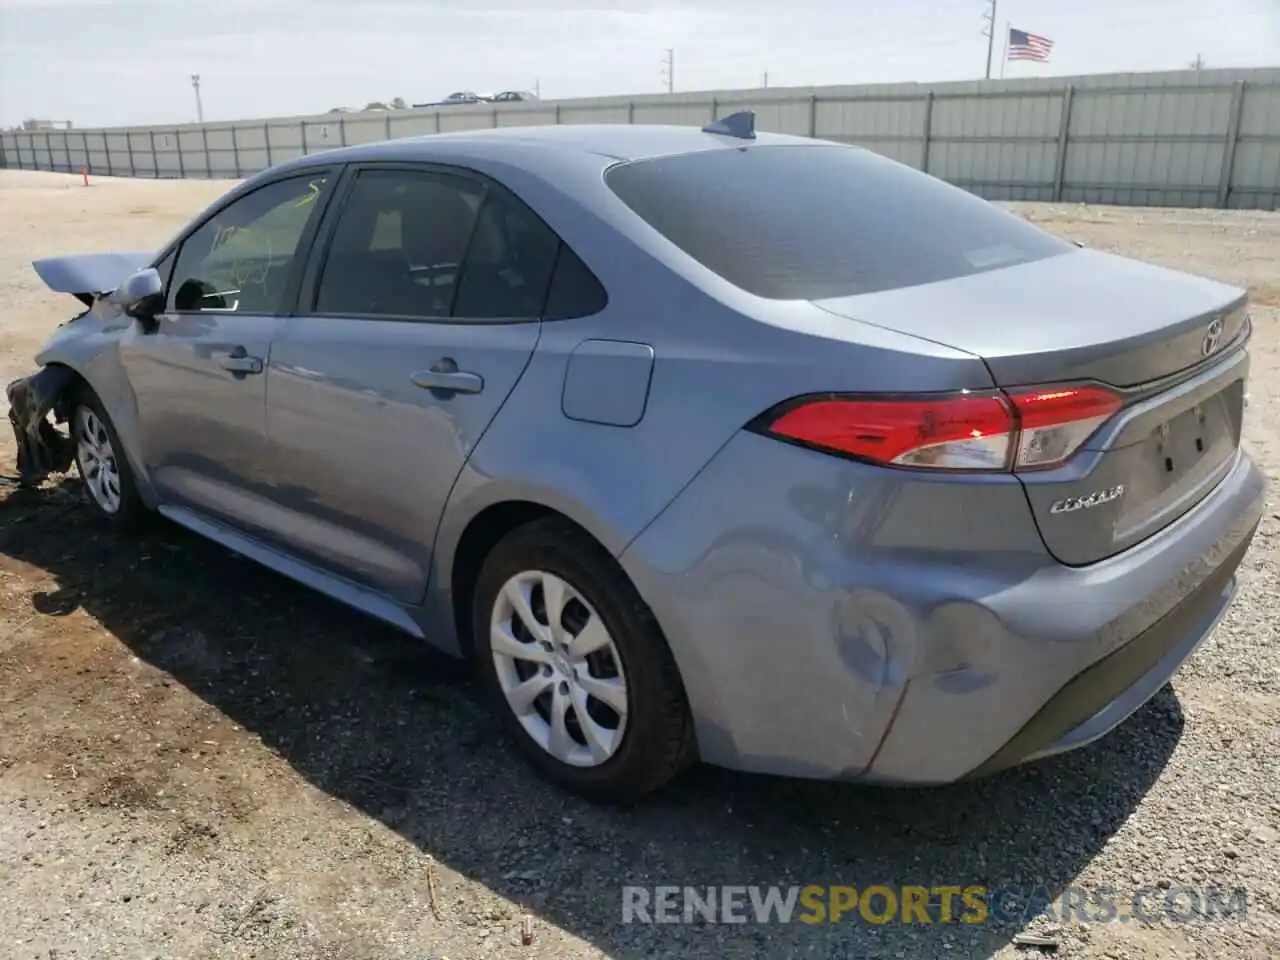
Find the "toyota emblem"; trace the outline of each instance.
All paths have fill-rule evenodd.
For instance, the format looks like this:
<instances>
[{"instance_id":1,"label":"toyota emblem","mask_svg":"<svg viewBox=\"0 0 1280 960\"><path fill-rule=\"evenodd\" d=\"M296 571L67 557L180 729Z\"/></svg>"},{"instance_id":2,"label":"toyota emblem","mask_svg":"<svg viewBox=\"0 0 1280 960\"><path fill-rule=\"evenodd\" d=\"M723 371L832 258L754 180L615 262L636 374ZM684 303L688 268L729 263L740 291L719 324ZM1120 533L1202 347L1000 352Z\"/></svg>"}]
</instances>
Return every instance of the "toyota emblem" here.
<instances>
[{"instance_id":1,"label":"toyota emblem","mask_svg":"<svg viewBox=\"0 0 1280 960\"><path fill-rule=\"evenodd\" d=\"M1218 348L1224 329L1224 324L1222 318L1216 318L1209 324L1201 345L1201 353L1203 357L1208 357Z\"/></svg>"}]
</instances>

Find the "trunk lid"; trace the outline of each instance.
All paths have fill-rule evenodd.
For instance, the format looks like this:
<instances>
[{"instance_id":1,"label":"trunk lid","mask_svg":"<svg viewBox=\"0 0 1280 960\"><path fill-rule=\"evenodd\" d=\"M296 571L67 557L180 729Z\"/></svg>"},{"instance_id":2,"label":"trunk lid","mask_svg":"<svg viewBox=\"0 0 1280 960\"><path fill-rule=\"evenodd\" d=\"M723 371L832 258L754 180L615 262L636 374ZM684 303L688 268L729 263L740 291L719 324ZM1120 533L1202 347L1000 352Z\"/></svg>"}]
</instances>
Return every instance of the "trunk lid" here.
<instances>
[{"instance_id":1,"label":"trunk lid","mask_svg":"<svg viewBox=\"0 0 1280 960\"><path fill-rule=\"evenodd\" d=\"M1047 549L1065 565L1086 565L1116 554L1160 530L1196 506L1230 470L1239 448L1249 359L1243 346L1249 335L1245 291L1209 280L1099 252L1082 250L945 282L815 302L830 312L968 351L984 359L997 385L1008 388L1094 380L1118 390L1126 405L1059 468L1019 474Z\"/></svg>"},{"instance_id":2,"label":"trunk lid","mask_svg":"<svg viewBox=\"0 0 1280 960\"><path fill-rule=\"evenodd\" d=\"M1210 322L1221 318L1225 326L1216 348L1220 350L1240 333L1244 322L1242 290L1180 272L1100 252L1080 249L1057 256L948 281L876 293L816 301L817 305L832 312L965 350L984 358L999 386L1015 386L1092 379L1120 388L1144 384L1198 365L1204 360L1201 349Z\"/></svg>"}]
</instances>

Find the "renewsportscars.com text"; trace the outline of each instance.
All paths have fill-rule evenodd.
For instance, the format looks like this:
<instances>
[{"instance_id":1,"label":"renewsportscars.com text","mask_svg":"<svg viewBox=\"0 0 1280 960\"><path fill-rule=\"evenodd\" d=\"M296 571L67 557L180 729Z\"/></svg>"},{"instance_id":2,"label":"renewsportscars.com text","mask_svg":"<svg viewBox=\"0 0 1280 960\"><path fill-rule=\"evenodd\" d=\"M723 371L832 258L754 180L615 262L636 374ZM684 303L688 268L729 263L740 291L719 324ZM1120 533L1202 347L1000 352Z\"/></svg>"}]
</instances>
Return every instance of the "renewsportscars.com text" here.
<instances>
[{"instance_id":1,"label":"renewsportscars.com text","mask_svg":"<svg viewBox=\"0 0 1280 960\"><path fill-rule=\"evenodd\" d=\"M965 885L873 885L862 888L839 885L753 886L626 886L622 888L622 922L653 924L707 923L810 924L853 922L876 924L941 924L1028 923L1039 916L1059 921L1091 924L1138 921L1144 923L1169 922L1244 921L1247 912L1248 896L1243 888L1152 886L1123 891L1108 887L1067 887L1054 898L1045 887Z\"/></svg>"}]
</instances>

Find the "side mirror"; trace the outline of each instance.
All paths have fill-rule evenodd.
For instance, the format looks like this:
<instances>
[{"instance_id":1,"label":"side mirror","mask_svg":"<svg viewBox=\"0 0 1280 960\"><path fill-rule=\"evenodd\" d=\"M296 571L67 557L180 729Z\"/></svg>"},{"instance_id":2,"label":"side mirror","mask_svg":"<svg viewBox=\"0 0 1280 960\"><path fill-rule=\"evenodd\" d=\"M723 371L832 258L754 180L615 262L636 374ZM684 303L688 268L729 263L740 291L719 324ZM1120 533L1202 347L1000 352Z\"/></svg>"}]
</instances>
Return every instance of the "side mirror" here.
<instances>
[{"instance_id":1,"label":"side mirror","mask_svg":"<svg viewBox=\"0 0 1280 960\"><path fill-rule=\"evenodd\" d=\"M153 320L164 309L164 285L159 273L153 268L146 268L131 275L106 299L121 307L128 316L145 321Z\"/></svg>"}]
</instances>

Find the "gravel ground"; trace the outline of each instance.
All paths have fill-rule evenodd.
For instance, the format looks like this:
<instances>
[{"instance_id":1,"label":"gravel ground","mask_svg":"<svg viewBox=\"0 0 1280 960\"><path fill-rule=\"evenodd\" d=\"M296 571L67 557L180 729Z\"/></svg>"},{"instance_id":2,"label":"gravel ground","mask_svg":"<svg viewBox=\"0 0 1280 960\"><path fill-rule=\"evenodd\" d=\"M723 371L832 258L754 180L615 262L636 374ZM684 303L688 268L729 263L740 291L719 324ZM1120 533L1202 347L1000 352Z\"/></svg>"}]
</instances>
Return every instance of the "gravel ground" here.
<instances>
[{"instance_id":1,"label":"gravel ground","mask_svg":"<svg viewBox=\"0 0 1280 960\"><path fill-rule=\"evenodd\" d=\"M1277 571L1280 519L1274 500L1241 573L1241 595L1215 636L1147 708L1093 747L972 785L903 792L765 779L699 769L641 809L596 809L545 786L527 771L481 708L465 672L374 624L174 528L124 542L99 533L71 480L0 501L0 957L23 958L280 958L290 960L648 957L1026 957L1040 952L1013 944L1017 933L1048 934L1068 958L1280 957L1280 663ZM1248 916L1214 922L1005 922L982 925L622 925L620 887L624 884L1017 884L1056 896L1069 887L1115 888L1124 903L1135 888L1219 885L1249 889ZM43 291L28 262L45 254L157 246L227 183L97 181L87 189L59 175L0 172L0 374L27 373L33 349L76 304ZM1280 215L1036 205L1018 211L1072 239L1249 286L1258 304L1247 443L1272 477L1280 475ZM522 916L532 917L533 944L521 946ZM3 437L0 471L12 468L12 443Z\"/></svg>"}]
</instances>

